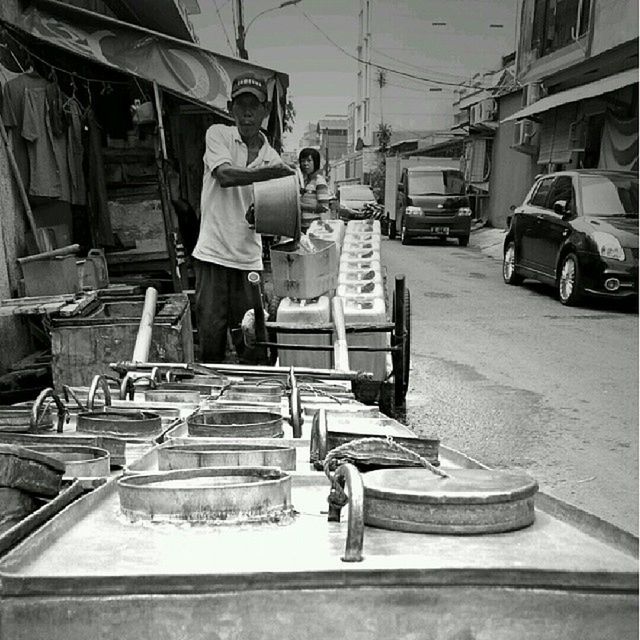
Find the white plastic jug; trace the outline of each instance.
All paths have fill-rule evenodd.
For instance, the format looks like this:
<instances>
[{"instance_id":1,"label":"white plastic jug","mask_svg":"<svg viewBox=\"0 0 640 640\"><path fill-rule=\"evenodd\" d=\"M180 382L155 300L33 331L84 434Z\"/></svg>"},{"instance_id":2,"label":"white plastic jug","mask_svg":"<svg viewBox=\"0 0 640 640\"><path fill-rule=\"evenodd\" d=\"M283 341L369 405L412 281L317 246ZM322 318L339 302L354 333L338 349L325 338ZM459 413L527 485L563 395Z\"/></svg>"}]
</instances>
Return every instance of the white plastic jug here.
<instances>
[{"instance_id":1,"label":"white plastic jug","mask_svg":"<svg viewBox=\"0 0 640 640\"><path fill-rule=\"evenodd\" d=\"M298 324L305 326L312 324L329 323L331 318L330 305L330 300L328 296L322 296L315 300L296 300L289 298L283 298L278 308L277 315L277 322ZM294 366L332 369L332 351L310 351L279 349L278 354L280 366ZM277 342L285 344L316 345L331 346L331 334L316 333L293 334L277 332Z\"/></svg>"}]
</instances>

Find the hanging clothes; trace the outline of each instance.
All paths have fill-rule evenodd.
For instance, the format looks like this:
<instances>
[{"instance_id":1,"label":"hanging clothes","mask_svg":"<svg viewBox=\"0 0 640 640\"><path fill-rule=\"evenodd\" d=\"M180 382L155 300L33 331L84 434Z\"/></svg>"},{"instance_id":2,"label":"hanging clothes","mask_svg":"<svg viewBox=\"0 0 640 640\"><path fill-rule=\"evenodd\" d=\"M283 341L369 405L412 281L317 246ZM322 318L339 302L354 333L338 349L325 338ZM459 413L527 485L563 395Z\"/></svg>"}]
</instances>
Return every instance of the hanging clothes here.
<instances>
[{"instance_id":1,"label":"hanging clothes","mask_svg":"<svg viewBox=\"0 0 640 640\"><path fill-rule=\"evenodd\" d=\"M609 110L606 114L602 136L598 168L603 169L638 171L638 117L625 118L618 118Z\"/></svg>"},{"instance_id":2,"label":"hanging clothes","mask_svg":"<svg viewBox=\"0 0 640 640\"><path fill-rule=\"evenodd\" d=\"M84 151L82 139L82 112L79 104L74 98L70 98L64 105L64 109L67 116L68 127L67 128L67 158L70 176L70 181L71 203L75 205L86 205L86 189L83 165L83 157Z\"/></svg>"}]
</instances>

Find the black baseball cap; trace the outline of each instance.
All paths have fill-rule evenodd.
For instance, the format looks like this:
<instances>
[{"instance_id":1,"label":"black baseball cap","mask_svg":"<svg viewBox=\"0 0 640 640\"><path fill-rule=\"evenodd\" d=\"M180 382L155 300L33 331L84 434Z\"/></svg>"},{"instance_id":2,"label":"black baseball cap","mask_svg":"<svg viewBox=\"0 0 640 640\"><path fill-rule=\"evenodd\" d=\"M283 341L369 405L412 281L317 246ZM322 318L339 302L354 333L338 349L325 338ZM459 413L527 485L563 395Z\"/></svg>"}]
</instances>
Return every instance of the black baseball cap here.
<instances>
[{"instance_id":1,"label":"black baseball cap","mask_svg":"<svg viewBox=\"0 0 640 640\"><path fill-rule=\"evenodd\" d=\"M266 82L262 79L250 72L248 73L242 74L233 79L231 97L232 100L243 93L250 93L254 95L262 102L266 102L268 97Z\"/></svg>"}]
</instances>

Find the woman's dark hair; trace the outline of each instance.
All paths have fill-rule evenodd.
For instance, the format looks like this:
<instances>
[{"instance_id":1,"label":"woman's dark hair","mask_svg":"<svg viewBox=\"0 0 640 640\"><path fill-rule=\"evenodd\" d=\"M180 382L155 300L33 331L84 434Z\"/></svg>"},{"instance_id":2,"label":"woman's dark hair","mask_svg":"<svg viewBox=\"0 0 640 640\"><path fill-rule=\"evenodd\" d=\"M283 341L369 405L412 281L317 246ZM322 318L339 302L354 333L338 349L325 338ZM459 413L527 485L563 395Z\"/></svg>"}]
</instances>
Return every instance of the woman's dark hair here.
<instances>
[{"instance_id":1,"label":"woman's dark hair","mask_svg":"<svg viewBox=\"0 0 640 640\"><path fill-rule=\"evenodd\" d=\"M321 161L320 154L317 149L311 148L304 148L300 151L298 160L299 164L301 163L304 158L310 157L313 161L314 168L313 171L314 173L319 170Z\"/></svg>"}]
</instances>

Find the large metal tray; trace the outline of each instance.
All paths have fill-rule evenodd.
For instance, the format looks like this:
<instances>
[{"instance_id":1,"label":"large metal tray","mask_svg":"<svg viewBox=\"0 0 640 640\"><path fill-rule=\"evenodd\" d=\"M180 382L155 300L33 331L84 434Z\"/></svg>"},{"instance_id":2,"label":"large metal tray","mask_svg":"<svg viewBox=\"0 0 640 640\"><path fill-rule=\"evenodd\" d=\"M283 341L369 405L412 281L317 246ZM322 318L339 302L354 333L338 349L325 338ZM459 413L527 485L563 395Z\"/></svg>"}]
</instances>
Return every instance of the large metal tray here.
<instances>
[{"instance_id":1,"label":"large metal tray","mask_svg":"<svg viewBox=\"0 0 640 640\"><path fill-rule=\"evenodd\" d=\"M292 471L292 502L298 513L289 523L234 526L201 526L133 524L121 515L115 483L111 481L71 505L0 560L0 605L3 633L12 638L150 638L324 638L334 635L377 639L397 637L524 639L566 639L637 638L638 612L637 538L584 512L544 494L536 496L536 518L532 527L508 533L462 537L365 529L363 562L342 562L348 522L326 522L328 482L322 472ZM441 467L477 467L475 462L442 446ZM130 467L130 471L154 469L154 449Z\"/></svg>"}]
</instances>

